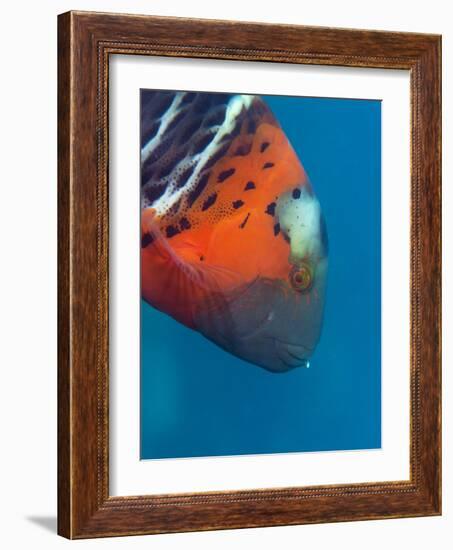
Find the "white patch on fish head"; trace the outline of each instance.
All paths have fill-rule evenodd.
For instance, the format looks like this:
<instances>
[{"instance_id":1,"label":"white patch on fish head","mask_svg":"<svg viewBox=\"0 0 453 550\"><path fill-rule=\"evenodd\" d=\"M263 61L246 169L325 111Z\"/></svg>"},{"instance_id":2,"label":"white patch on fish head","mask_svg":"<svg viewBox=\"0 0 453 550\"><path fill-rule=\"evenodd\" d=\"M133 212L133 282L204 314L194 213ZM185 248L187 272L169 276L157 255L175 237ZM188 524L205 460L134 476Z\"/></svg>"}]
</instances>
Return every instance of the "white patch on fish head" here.
<instances>
[{"instance_id":1,"label":"white patch on fish head","mask_svg":"<svg viewBox=\"0 0 453 550\"><path fill-rule=\"evenodd\" d=\"M285 193L277 200L276 211L276 220L279 224L282 232L289 239L290 245L290 263L297 265L306 258L319 258L322 254L322 222L320 205L315 195L309 192L305 186Z\"/></svg>"}]
</instances>

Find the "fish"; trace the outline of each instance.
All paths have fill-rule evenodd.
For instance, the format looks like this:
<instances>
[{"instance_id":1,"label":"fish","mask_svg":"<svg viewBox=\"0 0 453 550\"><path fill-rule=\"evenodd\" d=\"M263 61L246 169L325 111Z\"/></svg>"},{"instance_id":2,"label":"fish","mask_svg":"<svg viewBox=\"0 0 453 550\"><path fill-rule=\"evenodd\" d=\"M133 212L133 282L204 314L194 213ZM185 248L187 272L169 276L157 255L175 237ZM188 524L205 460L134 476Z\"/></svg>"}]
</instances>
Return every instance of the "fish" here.
<instances>
[{"instance_id":1,"label":"fish","mask_svg":"<svg viewBox=\"0 0 453 550\"><path fill-rule=\"evenodd\" d=\"M281 126L264 99L259 96L205 92L141 90L141 295L148 304L202 335L230 354L273 373L283 373L298 367L308 367L322 330L328 266L328 240L325 220L318 200L303 166Z\"/></svg>"}]
</instances>

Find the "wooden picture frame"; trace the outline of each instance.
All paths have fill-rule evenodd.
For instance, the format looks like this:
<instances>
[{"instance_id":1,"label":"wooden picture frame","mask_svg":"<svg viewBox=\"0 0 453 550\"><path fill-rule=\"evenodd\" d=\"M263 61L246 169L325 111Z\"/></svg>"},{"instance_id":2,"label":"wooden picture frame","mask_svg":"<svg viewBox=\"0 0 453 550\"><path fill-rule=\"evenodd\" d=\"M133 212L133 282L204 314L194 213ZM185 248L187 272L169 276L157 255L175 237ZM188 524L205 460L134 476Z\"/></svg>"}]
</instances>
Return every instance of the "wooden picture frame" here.
<instances>
[{"instance_id":1,"label":"wooden picture frame","mask_svg":"<svg viewBox=\"0 0 453 550\"><path fill-rule=\"evenodd\" d=\"M436 35L339 29L80 12L60 14L58 24L58 210L58 303L58 533L68 538L80 538L343 521L436 515L441 513L441 128L441 38ZM110 54L203 58L395 69L410 71L411 119L411 151L410 404L410 480L360 484L184 494L120 497L109 496L109 383L108 168L108 112L109 58Z\"/></svg>"}]
</instances>

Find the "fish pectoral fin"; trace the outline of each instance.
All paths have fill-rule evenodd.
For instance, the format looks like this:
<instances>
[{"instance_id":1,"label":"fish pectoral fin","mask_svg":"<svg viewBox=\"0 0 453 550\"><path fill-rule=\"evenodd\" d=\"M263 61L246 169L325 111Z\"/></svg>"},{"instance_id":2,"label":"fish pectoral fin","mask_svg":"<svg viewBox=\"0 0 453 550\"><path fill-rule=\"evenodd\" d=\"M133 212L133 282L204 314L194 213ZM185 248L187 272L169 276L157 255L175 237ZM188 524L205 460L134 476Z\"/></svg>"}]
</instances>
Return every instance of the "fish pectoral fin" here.
<instances>
[{"instance_id":1,"label":"fish pectoral fin","mask_svg":"<svg viewBox=\"0 0 453 550\"><path fill-rule=\"evenodd\" d=\"M173 297L177 297L177 308L183 310L182 318L191 320L185 324L192 327L196 326L196 320L201 312L227 310L232 296L243 283L238 274L221 266L207 264L203 262L186 261L179 259L174 262L171 279L167 279L168 287L172 291Z\"/></svg>"},{"instance_id":2,"label":"fish pectoral fin","mask_svg":"<svg viewBox=\"0 0 453 550\"><path fill-rule=\"evenodd\" d=\"M142 237L148 234L152 241L145 251L146 277L152 282L148 296L148 301L157 308L170 314L185 325L194 328L194 317L200 309L222 308L227 306L229 298L234 292L244 284L243 277L235 271L223 266L221 261L217 262L209 262L201 245L189 235L185 237L169 239L162 234L155 211L147 209L142 212ZM162 291L154 291L158 286Z\"/></svg>"},{"instance_id":3,"label":"fish pectoral fin","mask_svg":"<svg viewBox=\"0 0 453 550\"><path fill-rule=\"evenodd\" d=\"M216 291L221 291L238 285L242 282L239 274L225 267L205 261L204 252L202 248L188 237L182 240L170 244L168 239L161 232L154 209L148 208L142 212L142 238L145 234L152 236L152 245L155 252L173 266L172 271L176 274L184 274L183 279L178 275L178 280L192 283L200 289Z\"/></svg>"},{"instance_id":4,"label":"fish pectoral fin","mask_svg":"<svg viewBox=\"0 0 453 550\"><path fill-rule=\"evenodd\" d=\"M218 292L227 293L240 286L243 284L242 277L237 273L222 266L205 264L206 265L197 265L196 267L205 282L206 286Z\"/></svg>"},{"instance_id":5,"label":"fish pectoral fin","mask_svg":"<svg viewBox=\"0 0 453 550\"><path fill-rule=\"evenodd\" d=\"M175 253L180 257L186 261L192 262L196 264L198 262L203 262L205 258L205 253L202 247L197 243L192 241L188 239L184 239L173 246Z\"/></svg>"}]
</instances>

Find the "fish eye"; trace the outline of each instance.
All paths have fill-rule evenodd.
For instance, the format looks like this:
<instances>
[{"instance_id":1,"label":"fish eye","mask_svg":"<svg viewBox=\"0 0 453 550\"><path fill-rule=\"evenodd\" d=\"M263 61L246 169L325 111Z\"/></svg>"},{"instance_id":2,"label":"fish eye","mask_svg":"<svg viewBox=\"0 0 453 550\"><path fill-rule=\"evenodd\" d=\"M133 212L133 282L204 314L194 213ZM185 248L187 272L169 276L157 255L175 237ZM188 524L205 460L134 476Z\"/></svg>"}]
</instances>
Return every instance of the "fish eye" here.
<instances>
[{"instance_id":1,"label":"fish eye","mask_svg":"<svg viewBox=\"0 0 453 550\"><path fill-rule=\"evenodd\" d=\"M313 273L311 267L307 263L303 262L300 265L294 266L290 272L289 276L290 282L293 288L299 292L303 292L307 291L311 288L313 281Z\"/></svg>"}]
</instances>

